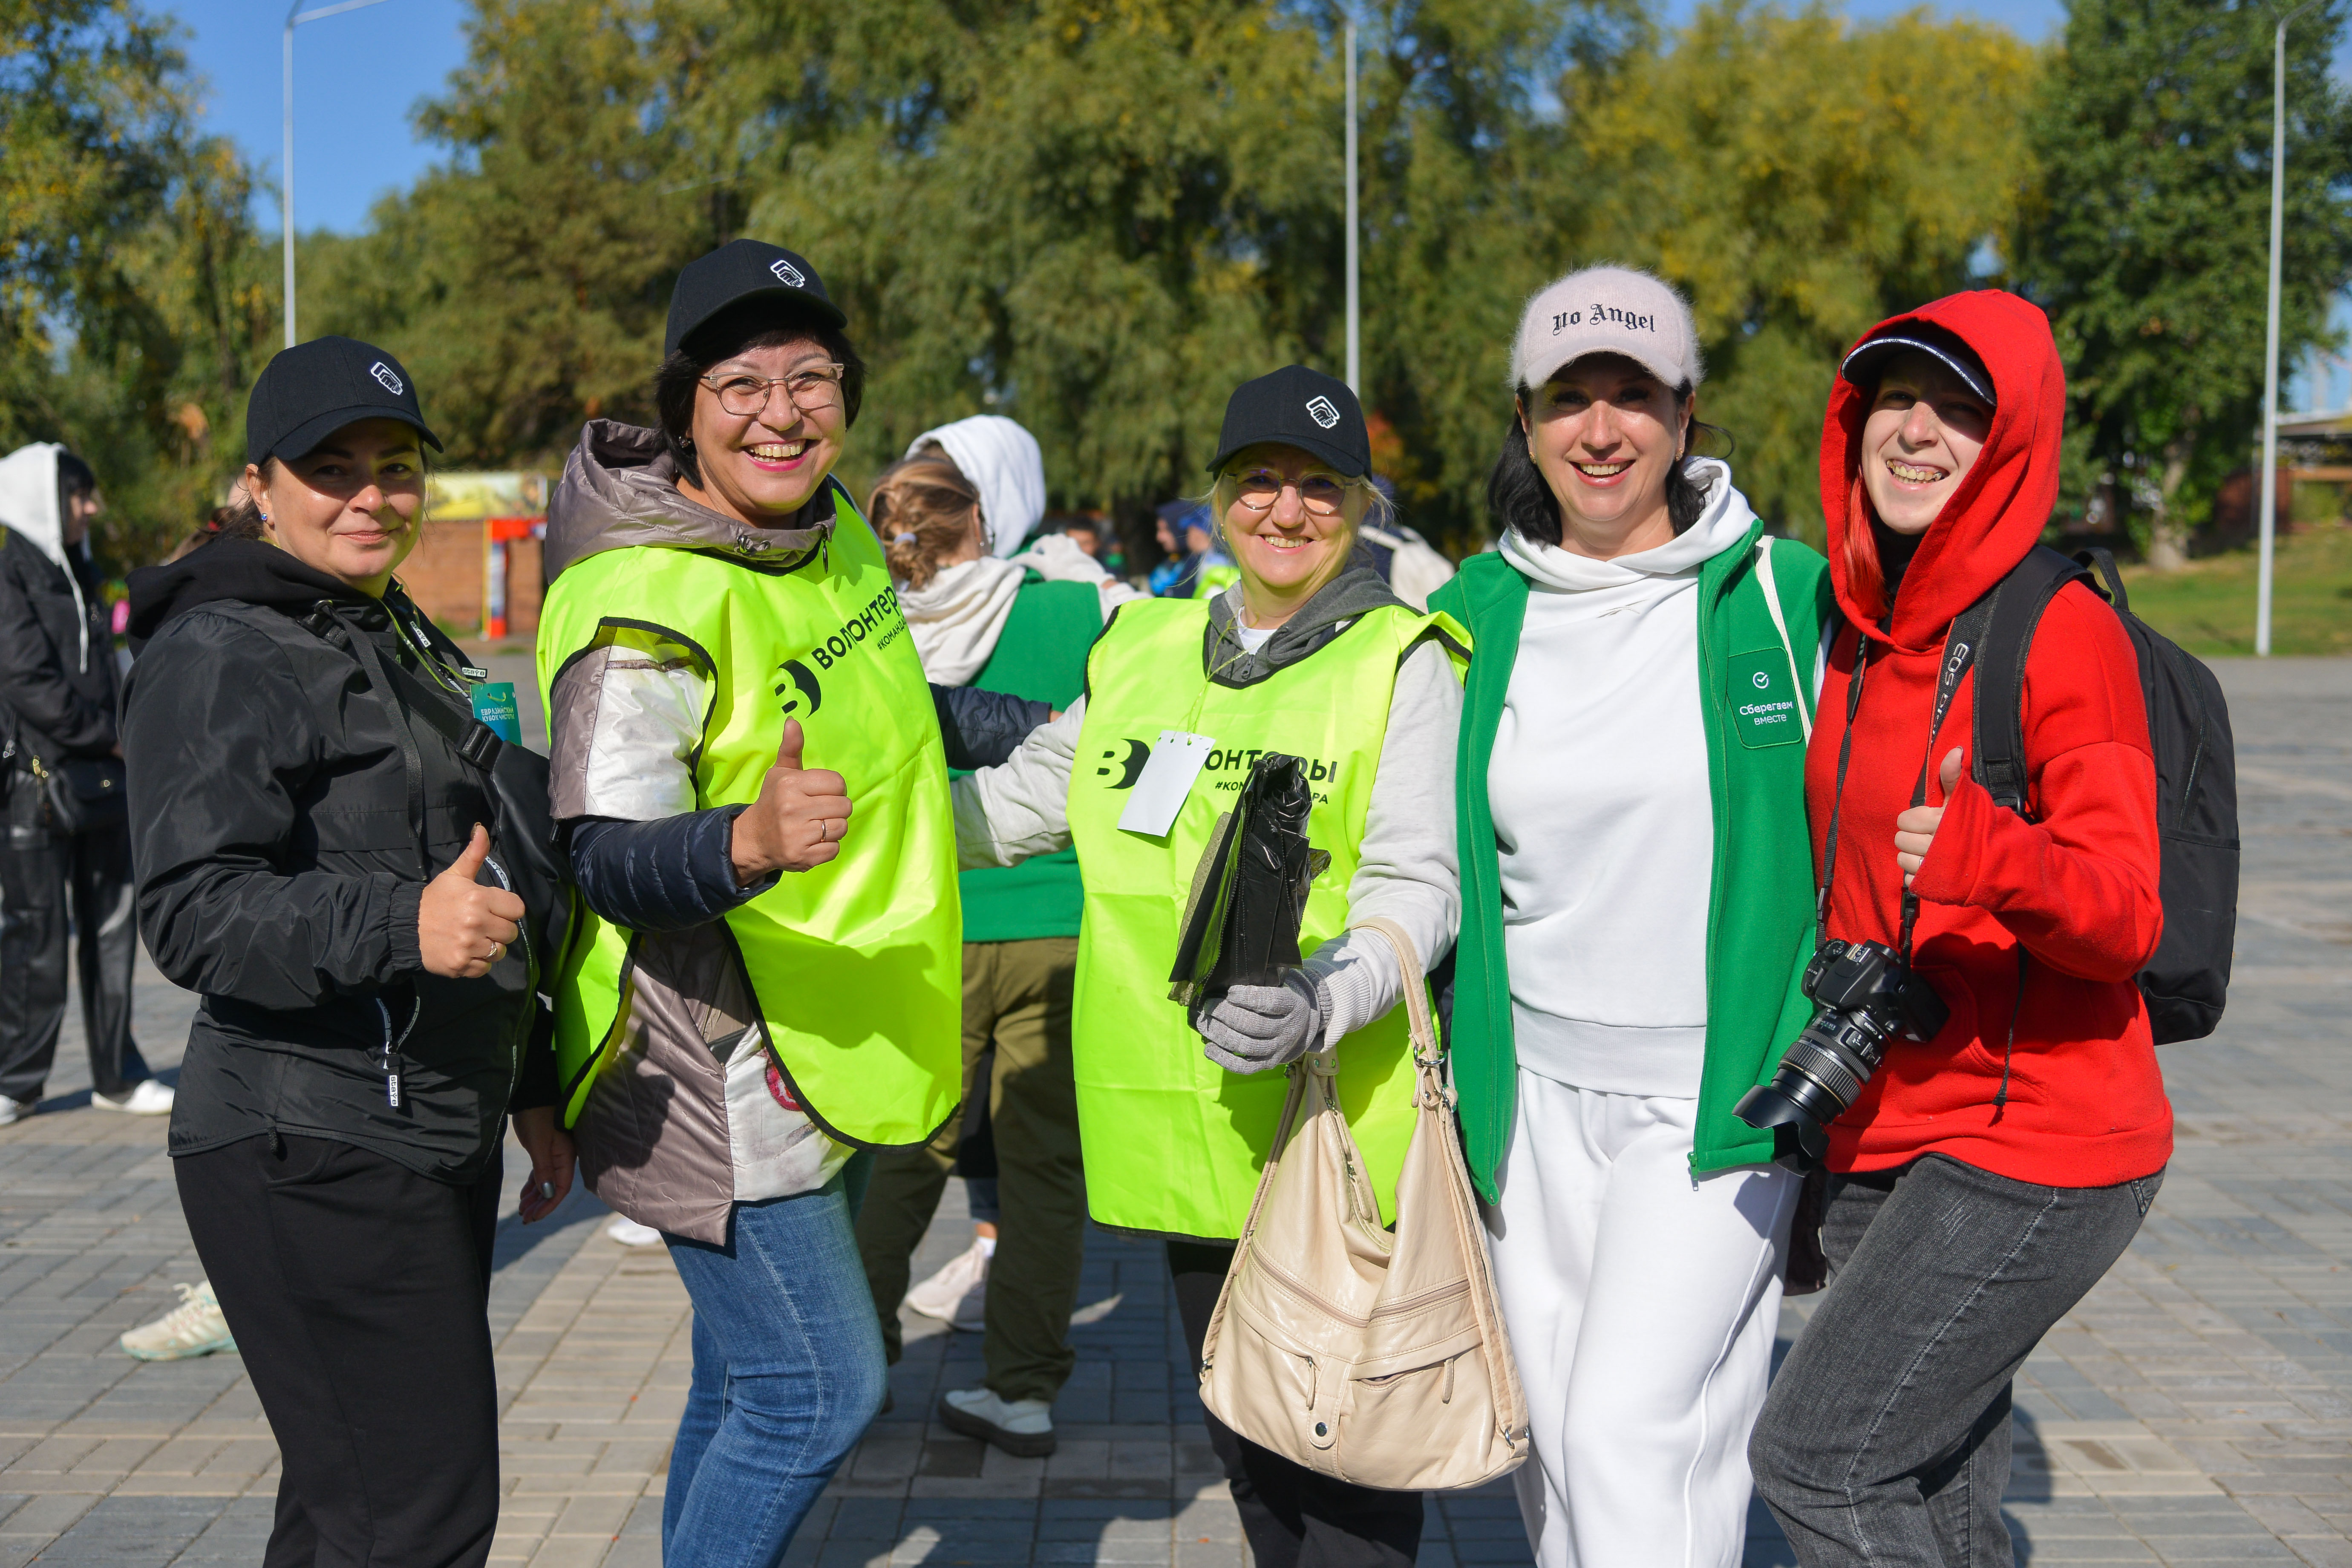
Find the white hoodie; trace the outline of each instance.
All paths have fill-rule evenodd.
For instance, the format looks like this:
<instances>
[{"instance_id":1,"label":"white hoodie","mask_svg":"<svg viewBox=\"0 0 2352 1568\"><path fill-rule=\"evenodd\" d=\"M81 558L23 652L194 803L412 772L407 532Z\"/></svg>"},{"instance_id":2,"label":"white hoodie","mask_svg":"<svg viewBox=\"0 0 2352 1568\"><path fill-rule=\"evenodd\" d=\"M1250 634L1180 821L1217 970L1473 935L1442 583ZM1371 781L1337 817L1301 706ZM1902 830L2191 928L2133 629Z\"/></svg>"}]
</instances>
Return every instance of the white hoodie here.
<instances>
[{"instance_id":1,"label":"white hoodie","mask_svg":"<svg viewBox=\"0 0 2352 1568\"><path fill-rule=\"evenodd\" d=\"M1542 1077L1590 1090L1650 1097L1696 1098L1706 1024L1706 926L1713 870L1712 802L1699 684L1698 581L1701 563L1739 542L1755 519L1723 463L1705 459L1691 466L1708 496L1701 518L1669 544L1602 562L1506 533L1500 552L1530 583L1526 617L1489 766L1489 794L1497 841L1518 1066Z\"/></svg>"},{"instance_id":2,"label":"white hoodie","mask_svg":"<svg viewBox=\"0 0 2352 1568\"><path fill-rule=\"evenodd\" d=\"M64 573L76 603L80 631L79 665L85 672L89 668L89 616L79 577L63 543L58 470L61 444L34 442L0 459L0 524L35 546ZM87 561L89 549L86 540L74 550Z\"/></svg>"}]
</instances>

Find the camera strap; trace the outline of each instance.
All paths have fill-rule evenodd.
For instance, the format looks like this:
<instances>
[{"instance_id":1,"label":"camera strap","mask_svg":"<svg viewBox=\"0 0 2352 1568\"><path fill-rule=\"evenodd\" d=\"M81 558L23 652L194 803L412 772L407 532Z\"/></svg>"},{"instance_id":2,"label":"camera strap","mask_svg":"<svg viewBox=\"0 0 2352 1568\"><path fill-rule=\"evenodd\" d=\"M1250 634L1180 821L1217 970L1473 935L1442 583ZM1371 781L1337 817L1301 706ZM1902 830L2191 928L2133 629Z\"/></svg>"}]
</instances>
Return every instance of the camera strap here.
<instances>
[{"instance_id":1,"label":"camera strap","mask_svg":"<svg viewBox=\"0 0 2352 1568\"><path fill-rule=\"evenodd\" d=\"M1926 749L1910 803L1915 808L1925 804L1927 780L1934 764L1937 737L1961 679L1972 666L1991 620L1998 586L1954 619L1948 632ZM1838 845L1839 816L1863 683L1870 662L1871 644L1867 634L1859 634L1855 668L1848 687L1845 732L1842 735L1830 823L1826 833L1822 879L1817 896L1817 926L1823 931ZM1919 901L1906 888L1902 895L1898 951L1906 966L1911 961Z\"/></svg>"}]
</instances>

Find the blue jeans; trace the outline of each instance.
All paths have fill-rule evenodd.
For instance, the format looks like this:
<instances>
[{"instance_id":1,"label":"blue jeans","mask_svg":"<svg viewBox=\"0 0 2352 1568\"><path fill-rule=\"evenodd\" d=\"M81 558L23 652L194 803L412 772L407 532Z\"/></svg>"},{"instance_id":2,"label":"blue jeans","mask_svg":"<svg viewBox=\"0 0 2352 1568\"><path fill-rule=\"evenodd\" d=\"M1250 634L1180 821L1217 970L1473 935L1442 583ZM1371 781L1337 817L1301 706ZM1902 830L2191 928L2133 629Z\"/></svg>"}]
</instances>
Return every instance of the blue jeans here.
<instances>
[{"instance_id":1,"label":"blue jeans","mask_svg":"<svg viewBox=\"0 0 2352 1568\"><path fill-rule=\"evenodd\" d=\"M663 1561L694 1568L775 1568L800 1523L881 1406L886 1371L877 1321L857 1252L840 1179L819 1192L735 1206L730 1244L723 1247L671 1236L665 1239L694 1307L692 1378L671 1458L663 1516Z\"/></svg>"}]
</instances>

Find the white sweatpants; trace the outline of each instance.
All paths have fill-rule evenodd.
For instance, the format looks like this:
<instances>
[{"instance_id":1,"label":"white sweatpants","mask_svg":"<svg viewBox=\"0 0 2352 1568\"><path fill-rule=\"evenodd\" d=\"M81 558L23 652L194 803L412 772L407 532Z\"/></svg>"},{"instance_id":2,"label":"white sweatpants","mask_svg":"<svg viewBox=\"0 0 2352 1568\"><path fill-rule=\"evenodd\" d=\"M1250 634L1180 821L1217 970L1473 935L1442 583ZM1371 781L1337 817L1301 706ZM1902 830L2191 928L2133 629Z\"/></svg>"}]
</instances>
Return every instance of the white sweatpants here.
<instances>
[{"instance_id":1,"label":"white sweatpants","mask_svg":"<svg viewBox=\"0 0 2352 1568\"><path fill-rule=\"evenodd\" d=\"M1538 1568L1736 1568L1742 1557L1751 1482L1746 1444L1767 1390L1797 1177L1778 1166L1743 1167L1695 1178L1689 1169L1696 1101L1582 1090L1523 1071L1517 1074L1517 1114L1500 1178L1500 1205L1486 1211L1497 1289L1530 1408L1534 1456L1514 1478Z\"/></svg>"}]
</instances>

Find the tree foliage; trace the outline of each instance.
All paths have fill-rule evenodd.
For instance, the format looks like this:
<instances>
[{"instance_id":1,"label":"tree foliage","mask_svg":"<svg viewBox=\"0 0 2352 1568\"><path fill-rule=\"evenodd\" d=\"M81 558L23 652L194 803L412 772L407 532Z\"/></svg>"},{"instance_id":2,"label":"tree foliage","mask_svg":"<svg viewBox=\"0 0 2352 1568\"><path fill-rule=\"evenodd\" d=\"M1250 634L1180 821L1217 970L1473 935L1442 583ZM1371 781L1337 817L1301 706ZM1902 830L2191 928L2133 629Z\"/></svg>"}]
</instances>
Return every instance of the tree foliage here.
<instances>
[{"instance_id":1,"label":"tree foliage","mask_svg":"<svg viewBox=\"0 0 2352 1568\"><path fill-rule=\"evenodd\" d=\"M2133 515L2158 565L2176 564L2225 473L2245 466L2260 427L2273 135L2273 30L2278 15L2265 5L2215 0L2075 0L2029 127L2042 178L2020 235L2019 267L2028 290L2051 311L2069 372L2071 426L2068 508L2080 516L2098 495ZM2347 16L2342 0L2325 0L2288 31L2282 363L2326 339L2326 300L2352 275L2352 217L2344 193L2352 174L2352 101L2327 74Z\"/></svg>"},{"instance_id":2,"label":"tree foliage","mask_svg":"<svg viewBox=\"0 0 2352 1568\"><path fill-rule=\"evenodd\" d=\"M64 439L94 464L113 504L100 543L119 561L144 560L181 534L215 489L223 455L236 450L255 343L275 316L276 296L245 216L250 179L227 144L191 129L193 85L168 27L123 0L7 0L0 5L0 224L8 237L0 267L0 451L34 439Z\"/></svg>"},{"instance_id":3,"label":"tree foliage","mask_svg":"<svg viewBox=\"0 0 2352 1568\"><path fill-rule=\"evenodd\" d=\"M378 340L409 363L456 464L552 466L590 416L646 419L670 285L685 262L739 233L786 243L817 262L874 371L845 477L869 476L924 426L982 410L1014 415L1041 437L1055 503L1143 518L1152 502L1200 489L1228 390L1288 360L1344 368L1341 31L1337 0L877 0L839 7L770 0L472 0L467 61L417 113L446 161L377 206L364 233L302 238L302 328ZM1814 536L1819 416L1839 353L1874 320L1972 282L2018 285L2052 308L2074 379L2073 504L2112 474L2189 516L2245 448L2260 369L2260 268L2267 171L2267 22L2227 0L2077 0L2063 44L2041 56L2001 29L1920 11L1870 24L1767 0L1709 0L1673 32L1644 0L1378 0L1360 5L1363 379L1380 462L1418 526L1459 551L1485 542L1484 477L1509 416L1508 344L1524 300L1554 276L1601 260L1649 266L1691 293L1710 368L1699 411L1735 436L1738 479L1769 520ZM110 486L176 513L233 470L243 391L278 323L273 242L245 219L251 175L187 128L190 85L165 31L125 0L0 0L9 31L0 63L0 210L27 242L0 257L0 420L16 438L61 434L94 449ZM2348 0L2330 0L2294 34L2287 353L2318 336L2323 298L2347 276L2345 110L2324 70Z\"/></svg>"},{"instance_id":4,"label":"tree foliage","mask_svg":"<svg viewBox=\"0 0 2352 1568\"><path fill-rule=\"evenodd\" d=\"M1858 335L1885 316L1971 284L1970 256L2010 227L2030 171L2021 122L2034 87L2034 59L2011 33L1973 22L1937 22L1920 10L1879 24L1852 25L1819 5L1795 14L1733 0L1716 0L1664 51L1638 53L1613 72L1572 79L1570 92L1582 168L1615 172L1589 210L1580 251L1652 267L1689 293L1710 364L1699 415L1733 434L1737 478L1762 515L1819 541L1818 448L1822 412L1838 359Z\"/></svg>"}]
</instances>

